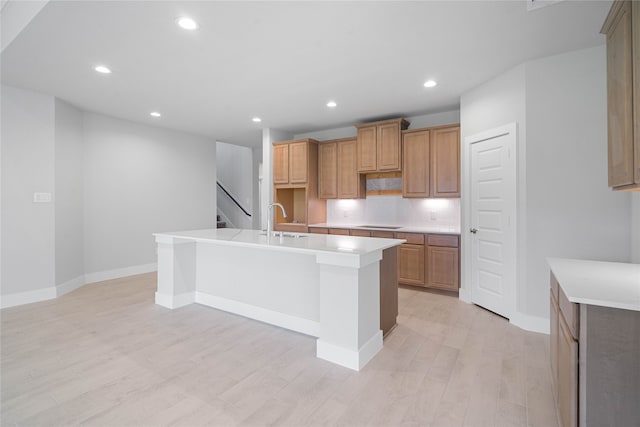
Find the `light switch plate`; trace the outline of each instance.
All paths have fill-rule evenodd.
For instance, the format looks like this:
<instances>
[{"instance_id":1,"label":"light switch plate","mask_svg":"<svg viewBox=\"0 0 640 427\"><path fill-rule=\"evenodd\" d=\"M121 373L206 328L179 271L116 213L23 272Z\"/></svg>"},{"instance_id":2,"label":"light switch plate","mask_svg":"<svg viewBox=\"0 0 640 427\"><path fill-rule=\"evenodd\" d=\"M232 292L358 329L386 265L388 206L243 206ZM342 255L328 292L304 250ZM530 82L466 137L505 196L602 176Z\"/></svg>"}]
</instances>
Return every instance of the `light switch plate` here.
<instances>
[{"instance_id":1,"label":"light switch plate","mask_svg":"<svg viewBox=\"0 0 640 427\"><path fill-rule=\"evenodd\" d=\"M52 197L51 193L38 192L34 192L33 195L33 202L36 203L49 203L52 201Z\"/></svg>"}]
</instances>

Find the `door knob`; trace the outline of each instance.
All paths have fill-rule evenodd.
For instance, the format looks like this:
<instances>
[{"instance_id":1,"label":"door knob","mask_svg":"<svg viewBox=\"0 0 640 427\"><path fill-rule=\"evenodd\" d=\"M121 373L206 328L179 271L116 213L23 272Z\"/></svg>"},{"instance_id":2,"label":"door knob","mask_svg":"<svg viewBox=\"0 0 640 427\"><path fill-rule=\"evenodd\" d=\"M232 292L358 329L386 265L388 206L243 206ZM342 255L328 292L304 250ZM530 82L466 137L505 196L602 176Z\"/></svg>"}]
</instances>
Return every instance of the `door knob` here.
<instances>
[{"instance_id":1,"label":"door knob","mask_svg":"<svg viewBox=\"0 0 640 427\"><path fill-rule=\"evenodd\" d=\"M471 228L470 231L471 233L476 234L477 230L476 228Z\"/></svg>"}]
</instances>

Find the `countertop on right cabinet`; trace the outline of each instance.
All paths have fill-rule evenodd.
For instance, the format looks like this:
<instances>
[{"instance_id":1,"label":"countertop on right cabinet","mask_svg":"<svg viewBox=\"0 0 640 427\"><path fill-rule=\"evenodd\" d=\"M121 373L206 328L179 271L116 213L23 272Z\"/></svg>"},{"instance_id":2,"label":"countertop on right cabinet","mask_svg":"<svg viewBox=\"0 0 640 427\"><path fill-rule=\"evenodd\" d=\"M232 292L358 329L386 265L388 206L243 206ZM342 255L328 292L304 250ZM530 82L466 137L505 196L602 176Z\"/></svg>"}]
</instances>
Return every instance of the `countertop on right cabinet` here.
<instances>
[{"instance_id":1,"label":"countertop on right cabinet","mask_svg":"<svg viewBox=\"0 0 640 427\"><path fill-rule=\"evenodd\" d=\"M554 275L560 284L570 302L606 307L640 311L640 264L609 262L555 258L549 258L548 263Z\"/></svg>"}]
</instances>

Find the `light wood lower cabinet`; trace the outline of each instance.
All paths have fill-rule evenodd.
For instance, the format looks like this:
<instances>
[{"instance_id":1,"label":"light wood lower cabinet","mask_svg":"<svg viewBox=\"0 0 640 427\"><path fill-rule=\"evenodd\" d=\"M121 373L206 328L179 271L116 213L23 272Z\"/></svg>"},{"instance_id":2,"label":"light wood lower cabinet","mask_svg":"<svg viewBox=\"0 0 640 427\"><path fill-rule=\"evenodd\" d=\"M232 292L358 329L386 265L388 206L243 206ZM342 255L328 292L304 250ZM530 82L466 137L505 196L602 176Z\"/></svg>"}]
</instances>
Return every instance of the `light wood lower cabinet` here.
<instances>
[{"instance_id":1,"label":"light wood lower cabinet","mask_svg":"<svg viewBox=\"0 0 640 427\"><path fill-rule=\"evenodd\" d=\"M425 249L424 245L411 244L405 243L398 247L398 282L404 284L424 286L425 284L425 270L424 265L425 253Z\"/></svg>"},{"instance_id":2,"label":"light wood lower cabinet","mask_svg":"<svg viewBox=\"0 0 640 427\"><path fill-rule=\"evenodd\" d=\"M446 290L457 291L459 286L459 252L458 248L433 246L427 246L427 282L429 287L442 289Z\"/></svg>"},{"instance_id":3,"label":"light wood lower cabinet","mask_svg":"<svg viewBox=\"0 0 640 427\"><path fill-rule=\"evenodd\" d=\"M636 311L570 302L552 272L551 277L550 315L550 352L554 394L562 427L587 426L640 426L640 312Z\"/></svg>"}]
</instances>

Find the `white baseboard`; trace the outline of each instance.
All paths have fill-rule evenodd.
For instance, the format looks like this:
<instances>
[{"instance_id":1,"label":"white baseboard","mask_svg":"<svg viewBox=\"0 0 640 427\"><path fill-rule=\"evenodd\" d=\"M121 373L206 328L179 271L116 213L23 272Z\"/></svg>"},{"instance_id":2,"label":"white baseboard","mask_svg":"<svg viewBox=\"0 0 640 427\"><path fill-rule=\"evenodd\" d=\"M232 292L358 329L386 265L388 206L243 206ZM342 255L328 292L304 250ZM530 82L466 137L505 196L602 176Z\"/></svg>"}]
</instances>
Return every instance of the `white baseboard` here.
<instances>
[{"instance_id":1,"label":"white baseboard","mask_svg":"<svg viewBox=\"0 0 640 427\"><path fill-rule=\"evenodd\" d=\"M56 287L53 286L32 291L23 292L5 295L1 296L0 308L7 308L27 304L48 300L56 298Z\"/></svg>"},{"instance_id":2,"label":"white baseboard","mask_svg":"<svg viewBox=\"0 0 640 427\"><path fill-rule=\"evenodd\" d=\"M195 302L201 304L218 309L229 312L294 331L315 337L319 337L320 326L319 322L301 318L236 301L207 294L200 292L195 292Z\"/></svg>"},{"instance_id":3,"label":"white baseboard","mask_svg":"<svg viewBox=\"0 0 640 427\"><path fill-rule=\"evenodd\" d=\"M316 345L316 355L317 357L348 368L357 371L361 370L383 347L383 336L382 331L378 331L375 335L368 340L359 350L352 350L326 342L318 338Z\"/></svg>"},{"instance_id":4,"label":"white baseboard","mask_svg":"<svg viewBox=\"0 0 640 427\"><path fill-rule=\"evenodd\" d=\"M156 263L137 265L113 270L87 274L76 278L56 286L25 292L3 295L0 298L0 308L5 308L37 302L56 298L68 293L87 284L101 281L108 280L156 271L158 267Z\"/></svg>"},{"instance_id":5,"label":"white baseboard","mask_svg":"<svg viewBox=\"0 0 640 427\"><path fill-rule=\"evenodd\" d=\"M550 334L550 322L549 318L545 318L537 316L534 316L519 312L517 312L509 319L510 323L520 328L528 331L546 334Z\"/></svg>"},{"instance_id":6,"label":"white baseboard","mask_svg":"<svg viewBox=\"0 0 640 427\"><path fill-rule=\"evenodd\" d=\"M459 300L460 300L466 303L471 304L471 293L468 289L460 287L458 291L459 291Z\"/></svg>"},{"instance_id":7,"label":"white baseboard","mask_svg":"<svg viewBox=\"0 0 640 427\"><path fill-rule=\"evenodd\" d=\"M194 292L188 292L177 295L171 295L161 294L157 292L155 294L155 303L170 309L174 309L189 305L195 302L195 297Z\"/></svg>"},{"instance_id":8,"label":"white baseboard","mask_svg":"<svg viewBox=\"0 0 640 427\"><path fill-rule=\"evenodd\" d=\"M126 267L112 270L90 273L85 275L85 284L103 281L140 274L152 272L157 270L157 263L146 264Z\"/></svg>"},{"instance_id":9,"label":"white baseboard","mask_svg":"<svg viewBox=\"0 0 640 427\"><path fill-rule=\"evenodd\" d=\"M62 284L56 285L56 297L59 297L81 287L86 283L84 274Z\"/></svg>"}]
</instances>

